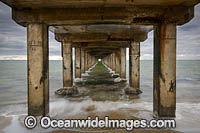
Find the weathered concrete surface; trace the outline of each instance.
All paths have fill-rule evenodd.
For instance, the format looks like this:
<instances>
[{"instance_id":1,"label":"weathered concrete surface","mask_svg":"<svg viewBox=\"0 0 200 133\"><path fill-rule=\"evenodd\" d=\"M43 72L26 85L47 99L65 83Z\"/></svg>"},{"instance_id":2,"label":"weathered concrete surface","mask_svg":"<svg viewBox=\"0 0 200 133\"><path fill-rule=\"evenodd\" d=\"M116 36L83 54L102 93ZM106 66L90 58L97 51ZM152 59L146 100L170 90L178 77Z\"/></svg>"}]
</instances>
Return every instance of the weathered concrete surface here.
<instances>
[{"instance_id":1,"label":"weathered concrete surface","mask_svg":"<svg viewBox=\"0 0 200 133\"><path fill-rule=\"evenodd\" d=\"M116 60L115 51L113 54L113 71L116 71Z\"/></svg>"},{"instance_id":2,"label":"weathered concrete surface","mask_svg":"<svg viewBox=\"0 0 200 133\"><path fill-rule=\"evenodd\" d=\"M81 48L77 47L75 49L75 78L81 78Z\"/></svg>"},{"instance_id":3,"label":"weathered concrete surface","mask_svg":"<svg viewBox=\"0 0 200 133\"><path fill-rule=\"evenodd\" d=\"M90 54L91 55L96 57L97 58L103 58L108 55L112 54L113 52L121 47L128 47L129 45L130 40L134 40L143 41L147 39L147 33L152 30L152 26L134 25L129 25L109 24L94 24L92 25L85 25L65 26L56 26L51 28L51 31L55 33L55 39L59 41L63 38L64 38L68 41L69 41L73 42L73 46L76 47L80 47L89 52ZM111 66L110 62L109 62L110 68Z\"/></svg>"},{"instance_id":4,"label":"weathered concrete surface","mask_svg":"<svg viewBox=\"0 0 200 133\"><path fill-rule=\"evenodd\" d=\"M112 51L120 48L118 47L128 47L129 45L129 41L100 41L102 42L96 41L98 42L89 42L77 43L73 43L72 46L75 47L80 47L89 53L91 54L89 55L95 56L97 58L101 58L101 59L110 54L115 51ZM64 37L64 41L68 41L68 39L66 39L66 35L65 37L63 33L63 35L58 37L57 33L56 36L56 38L54 38L58 41L62 41Z\"/></svg>"},{"instance_id":5,"label":"weathered concrete surface","mask_svg":"<svg viewBox=\"0 0 200 133\"><path fill-rule=\"evenodd\" d=\"M113 54L110 55L111 64L111 68L113 71Z\"/></svg>"},{"instance_id":6,"label":"weathered concrete surface","mask_svg":"<svg viewBox=\"0 0 200 133\"><path fill-rule=\"evenodd\" d=\"M71 45L74 47L90 48L97 48L101 47L106 48L114 48L125 47L129 47L130 41L96 41L92 42L83 42L81 43L75 42ZM56 38L57 42L58 41L60 40Z\"/></svg>"},{"instance_id":7,"label":"weathered concrete surface","mask_svg":"<svg viewBox=\"0 0 200 133\"><path fill-rule=\"evenodd\" d=\"M85 71L85 52L81 47L81 73L84 73Z\"/></svg>"},{"instance_id":8,"label":"weathered concrete surface","mask_svg":"<svg viewBox=\"0 0 200 133\"><path fill-rule=\"evenodd\" d=\"M140 87L140 43L138 42L131 42L129 50L129 79L130 87L137 89L141 88Z\"/></svg>"},{"instance_id":9,"label":"weathered concrete surface","mask_svg":"<svg viewBox=\"0 0 200 133\"><path fill-rule=\"evenodd\" d=\"M129 95L133 95L136 96L142 93L143 92L139 89L137 89L130 87L126 87L128 88L125 88L124 92L125 90L125 94Z\"/></svg>"},{"instance_id":10,"label":"weathered concrete surface","mask_svg":"<svg viewBox=\"0 0 200 133\"><path fill-rule=\"evenodd\" d=\"M78 93L78 88L75 86L71 86L73 87L64 87L59 89L55 91L55 95L56 94L60 96L67 96L65 95L71 96L79 94Z\"/></svg>"},{"instance_id":11,"label":"weathered concrete surface","mask_svg":"<svg viewBox=\"0 0 200 133\"><path fill-rule=\"evenodd\" d=\"M27 51L28 57L27 55L28 61L27 60L28 66L28 115L39 116L44 116L48 114L49 110L49 68L48 55L49 57L48 48L48 29L47 25L43 24L39 24L35 23L36 24L29 24L27 27L27 45L28 53Z\"/></svg>"},{"instance_id":12,"label":"weathered concrete surface","mask_svg":"<svg viewBox=\"0 0 200 133\"><path fill-rule=\"evenodd\" d=\"M93 55L92 57L93 59L92 66L96 63L96 59Z\"/></svg>"},{"instance_id":13,"label":"weathered concrete surface","mask_svg":"<svg viewBox=\"0 0 200 133\"><path fill-rule=\"evenodd\" d=\"M119 60L121 60L120 73L120 77L124 79L126 79L126 48L120 48L120 55L121 59Z\"/></svg>"},{"instance_id":14,"label":"weathered concrete surface","mask_svg":"<svg viewBox=\"0 0 200 133\"><path fill-rule=\"evenodd\" d=\"M63 37L61 36L66 36L67 39L72 42L88 42L107 41L128 41L133 40L142 42L143 41L147 39L147 33L153 29L153 27L152 26L142 25L131 25L113 24L92 24L88 25L81 25L75 26L77 25L69 26L64 26L66 25L50 27L50 30L56 34L56 38Z\"/></svg>"},{"instance_id":15,"label":"weathered concrete surface","mask_svg":"<svg viewBox=\"0 0 200 133\"><path fill-rule=\"evenodd\" d=\"M35 1L25 0L8 0L10 1L4 0L0 0L2 1L10 6L15 7L23 8L27 8L28 7L32 9L45 8L68 8L75 7L73 8L82 7L91 7L116 6L116 7L123 6L139 6L143 5L148 6L186 6L191 6L199 2L197 1L199 0L189 0L191 1L185 0L164 0L166 1L160 0L150 0L152 1L146 0L136 0L132 1L118 0L107 0L109 1L101 0L90 1L88 0L83 0L79 1L75 0L67 0L69 1L61 0L53 0L45 1L39 0Z\"/></svg>"},{"instance_id":16,"label":"weathered concrete surface","mask_svg":"<svg viewBox=\"0 0 200 133\"><path fill-rule=\"evenodd\" d=\"M84 52L85 54L84 59L85 57L84 62L84 71L87 71L88 70L87 63L87 54L88 54L85 50Z\"/></svg>"},{"instance_id":17,"label":"weathered concrete surface","mask_svg":"<svg viewBox=\"0 0 200 133\"><path fill-rule=\"evenodd\" d=\"M72 31L72 33L69 32L68 29L64 28L67 26L57 26L55 27L51 27L51 31L55 33L57 39L58 38L64 36L68 39L67 40L74 42L89 42L100 41L104 41L108 40L108 35L104 33L94 33L96 32L88 33L89 32L85 33L77 33L77 31ZM76 28L75 26L71 26L70 29L73 28L77 29ZM76 33L73 33L74 32Z\"/></svg>"},{"instance_id":18,"label":"weathered concrete surface","mask_svg":"<svg viewBox=\"0 0 200 133\"><path fill-rule=\"evenodd\" d=\"M89 56L90 56L88 52L87 55L87 60L86 58L87 62L87 71L90 67L89 66L90 59Z\"/></svg>"},{"instance_id":19,"label":"weathered concrete surface","mask_svg":"<svg viewBox=\"0 0 200 133\"><path fill-rule=\"evenodd\" d=\"M120 74L120 51L115 51L116 61L116 73L119 74Z\"/></svg>"},{"instance_id":20,"label":"weathered concrete surface","mask_svg":"<svg viewBox=\"0 0 200 133\"><path fill-rule=\"evenodd\" d=\"M130 24L134 23L141 24L151 24L165 20L164 21L172 23L183 24L189 22L193 18L194 14L194 5L186 6L181 5L177 6L171 5L173 6L162 6L156 5L148 6L144 5L136 6L122 6L116 7L111 5L110 7L100 6L102 7L80 8L73 8L75 7L69 8L64 7L62 8L50 8L30 9L34 6L24 8L20 8L20 5L13 7L12 10L12 17L17 23L25 26L27 23L41 22L45 23L49 25L81 25L102 23L111 23ZM195 1L197 0L192 0ZM60 2L55 2L58 3Z\"/></svg>"},{"instance_id":21,"label":"weathered concrete surface","mask_svg":"<svg viewBox=\"0 0 200 133\"><path fill-rule=\"evenodd\" d=\"M87 71L90 67L90 55L91 54L87 53Z\"/></svg>"},{"instance_id":22,"label":"weathered concrete surface","mask_svg":"<svg viewBox=\"0 0 200 133\"><path fill-rule=\"evenodd\" d=\"M176 103L176 26L175 24L171 24L161 23L162 24L155 25L154 36L154 80L153 84L154 92L153 90L154 100L154 110L154 114L160 117L175 117Z\"/></svg>"},{"instance_id":23,"label":"weathered concrete surface","mask_svg":"<svg viewBox=\"0 0 200 133\"><path fill-rule=\"evenodd\" d=\"M72 65L73 67L72 58L72 46L71 42L67 42L63 41L62 44L63 60L63 87L71 87L73 84L73 74L72 67L73 69Z\"/></svg>"}]
</instances>

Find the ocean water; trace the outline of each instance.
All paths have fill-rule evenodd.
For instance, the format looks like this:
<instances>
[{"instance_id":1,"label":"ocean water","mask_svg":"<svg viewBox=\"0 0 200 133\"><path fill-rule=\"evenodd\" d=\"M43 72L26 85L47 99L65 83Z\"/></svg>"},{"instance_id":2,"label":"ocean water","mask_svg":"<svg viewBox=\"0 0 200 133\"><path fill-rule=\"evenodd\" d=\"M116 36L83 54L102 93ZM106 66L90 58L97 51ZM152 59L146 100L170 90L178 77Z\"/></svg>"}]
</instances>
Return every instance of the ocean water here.
<instances>
[{"instance_id":1,"label":"ocean water","mask_svg":"<svg viewBox=\"0 0 200 133\"><path fill-rule=\"evenodd\" d=\"M70 101L64 98L56 97L54 91L62 87L62 61L50 61L50 116L65 115L66 111L67 114L72 116L77 114L81 112L84 107L93 104L97 107L97 111L102 112L112 110L117 110L128 107L139 110L138 116L143 116L147 119L152 118L153 103L153 62L151 61L142 60L141 62L140 75L141 73L140 83L141 89L143 92L140 96L133 101L123 101L119 100L114 102L115 101L93 101L89 98L85 98L85 100L79 101ZM200 61L194 60L189 61L177 61L177 105L176 116L177 126L176 130L180 131L189 132L196 132L200 131L200 66ZM26 115L27 111L27 72L26 61L0 61L0 116L13 117L12 123L15 123L17 118L15 117L22 115ZM6 132L9 132L15 130L15 124L11 124L3 130ZM24 129L20 129L19 132L28 132ZM127 65L127 79L128 77L128 63ZM142 110L148 110L145 112Z\"/></svg>"}]
</instances>

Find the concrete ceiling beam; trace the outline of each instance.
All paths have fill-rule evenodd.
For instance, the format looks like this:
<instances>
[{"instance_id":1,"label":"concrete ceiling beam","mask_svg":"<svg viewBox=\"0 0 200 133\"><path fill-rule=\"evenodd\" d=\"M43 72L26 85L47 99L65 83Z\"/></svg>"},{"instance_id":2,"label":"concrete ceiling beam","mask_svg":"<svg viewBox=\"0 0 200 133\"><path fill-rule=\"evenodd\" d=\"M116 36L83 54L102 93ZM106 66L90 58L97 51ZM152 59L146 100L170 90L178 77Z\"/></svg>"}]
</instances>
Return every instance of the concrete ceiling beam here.
<instances>
[{"instance_id":1,"label":"concrete ceiling beam","mask_svg":"<svg viewBox=\"0 0 200 133\"><path fill-rule=\"evenodd\" d=\"M130 41L96 41L98 42L93 42L79 43L72 43L72 46L75 47L87 48L94 47L106 47L104 48L111 47L129 47L130 45Z\"/></svg>"},{"instance_id":2,"label":"concrete ceiling beam","mask_svg":"<svg viewBox=\"0 0 200 133\"><path fill-rule=\"evenodd\" d=\"M70 7L78 8L83 7L81 8L98 7L105 7L116 6L114 7L125 6L179 6L177 5L186 6L192 6L200 2L197 0L105 0L81 0L50 0L46 1L42 0L0 0L3 2L12 7L25 8L37 9L44 8L72 8Z\"/></svg>"},{"instance_id":3,"label":"concrete ceiling beam","mask_svg":"<svg viewBox=\"0 0 200 133\"><path fill-rule=\"evenodd\" d=\"M45 23L49 25L76 25L97 24L103 24L101 23L110 24L114 23L123 24L130 24L134 23L141 24L152 24L162 22L175 23L179 25L184 24L188 22L193 18L194 14L194 6L132 6L128 6L118 7L102 7L80 8L48 8L36 9L26 8L20 9L16 7L12 9L12 18L19 24L25 26L29 23Z\"/></svg>"}]
</instances>

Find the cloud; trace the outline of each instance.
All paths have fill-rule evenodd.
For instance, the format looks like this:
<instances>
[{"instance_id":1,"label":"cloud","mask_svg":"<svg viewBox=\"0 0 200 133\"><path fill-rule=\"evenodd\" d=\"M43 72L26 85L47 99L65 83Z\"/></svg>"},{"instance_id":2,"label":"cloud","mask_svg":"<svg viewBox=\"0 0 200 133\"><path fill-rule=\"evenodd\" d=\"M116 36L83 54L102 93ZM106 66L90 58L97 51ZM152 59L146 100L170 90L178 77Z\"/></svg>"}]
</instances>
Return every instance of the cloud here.
<instances>
[{"instance_id":1,"label":"cloud","mask_svg":"<svg viewBox=\"0 0 200 133\"><path fill-rule=\"evenodd\" d=\"M27 37L26 28L21 26L20 26L13 21L11 17L11 8L0 2L0 44L0 60L17 59L17 60L26 59L27 49ZM61 51L60 45L61 44L56 41L55 41L53 33L49 32L49 46L50 56L53 56L49 58L52 59L54 59L54 57L58 58L61 54L60 49Z\"/></svg>"},{"instance_id":2,"label":"cloud","mask_svg":"<svg viewBox=\"0 0 200 133\"><path fill-rule=\"evenodd\" d=\"M26 59L27 49L27 41L26 28L20 26L13 21L11 17L11 8L0 2L0 60L3 59ZM177 27L177 59L198 59L199 61L200 49L200 4L195 7L195 17L188 23L184 25L180 26ZM141 59L152 59L153 55L153 32L148 33L148 39L144 42L141 43ZM49 45L50 59L62 58L61 57L61 44L57 42L54 38L54 34L50 32L49 33Z\"/></svg>"},{"instance_id":3,"label":"cloud","mask_svg":"<svg viewBox=\"0 0 200 133\"><path fill-rule=\"evenodd\" d=\"M181 26L177 26L177 59L184 60L182 59L189 60L199 60L200 50L200 4L198 4L195 8L195 15L193 19L188 23ZM141 43L141 59L151 59L153 54L153 32L150 32L148 35L148 39L144 42Z\"/></svg>"}]
</instances>

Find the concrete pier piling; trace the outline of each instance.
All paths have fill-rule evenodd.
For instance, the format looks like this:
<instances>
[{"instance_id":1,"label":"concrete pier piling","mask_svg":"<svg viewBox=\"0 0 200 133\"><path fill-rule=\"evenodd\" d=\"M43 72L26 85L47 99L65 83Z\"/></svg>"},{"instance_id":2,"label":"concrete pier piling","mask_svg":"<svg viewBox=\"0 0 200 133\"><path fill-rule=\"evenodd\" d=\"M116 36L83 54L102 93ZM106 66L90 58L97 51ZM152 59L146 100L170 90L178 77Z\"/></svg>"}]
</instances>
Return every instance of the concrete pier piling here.
<instances>
[{"instance_id":1,"label":"concrete pier piling","mask_svg":"<svg viewBox=\"0 0 200 133\"><path fill-rule=\"evenodd\" d=\"M126 48L120 48L120 55L121 59L120 57L121 62L120 71L120 77L124 79L126 79Z\"/></svg>"},{"instance_id":2,"label":"concrete pier piling","mask_svg":"<svg viewBox=\"0 0 200 133\"><path fill-rule=\"evenodd\" d=\"M90 56L88 52L87 54L87 71L89 69L90 61Z\"/></svg>"},{"instance_id":3,"label":"concrete pier piling","mask_svg":"<svg viewBox=\"0 0 200 133\"><path fill-rule=\"evenodd\" d=\"M125 90L125 93L129 95L138 95L143 92L140 89L140 42L133 41L130 43L129 50L129 88L128 86Z\"/></svg>"},{"instance_id":4,"label":"concrete pier piling","mask_svg":"<svg viewBox=\"0 0 200 133\"><path fill-rule=\"evenodd\" d=\"M110 60L111 66L112 71L113 69L113 54L110 55L110 59L111 61Z\"/></svg>"},{"instance_id":5,"label":"concrete pier piling","mask_svg":"<svg viewBox=\"0 0 200 133\"><path fill-rule=\"evenodd\" d=\"M73 70L72 72L73 67L72 58L72 46L71 42L64 41L62 42L63 54L63 87L71 87L73 84Z\"/></svg>"},{"instance_id":6,"label":"concrete pier piling","mask_svg":"<svg viewBox=\"0 0 200 133\"><path fill-rule=\"evenodd\" d=\"M48 26L44 24L36 23L32 23L34 24L28 24L27 27L27 45L28 53L27 59L28 71L28 115L39 116L44 116L48 114L49 112L49 61L48 40Z\"/></svg>"},{"instance_id":7,"label":"concrete pier piling","mask_svg":"<svg viewBox=\"0 0 200 133\"><path fill-rule=\"evenodd\" d=\"M75 49L75 78L81 78L81 48L77 47Z\"/></svg>"},{"instance_id":8,"label":"concrete pier piling","mask_svg":"<svg viewBox=\"0 0 200 133\"><path fill-rule=\"evenodd\" d=\"M113 62L112 61L113 64L113 71L116 71L116 57L114 52L113 54L113 60L112 58Z\"/></svg>"},{"instance_id":9,"label":"concrete pier piling","mask_svg":"<svg viewBox=\"0 0 200 133\"><path fill-rule=\"evenodd\" d=\"M129 52L129 79L130 87L131 87L137 90L140 89L140 43L138 42L132 42L130 43Z\"/></svg>"},{"instance_id":10,"label":"concrete pier piling","mask_svg":"<svg viewBox=\"0 0 200 133\"><path fill-rule=\"evenodd\" d=\"M161 117L175 117L176 103L176 26L175 24L161 23L160 24L156 24L154 27L154 51L153 82L153 100L154 104L153 109L155 115Z\"/></svg>"},{"instance_id":11,"label":"concrete pier piling","mask_svg":"<svg viewBox=\"0 0 200 133\"><path fill-rule=\"evenodd\" d=\"M81 47L81 73L84 73L85 71L85 52Z\"/></svg>"},{"instance_id":12,"label":"concrete pier piling","mask_svg":"<svg viewBox=\"0 0 200 133\"><path fill-rule=\"evenodd\" d=\"M87 63L88 62L87 57L88 55L86 51L85 52L84 66L86 72L88 70Z\"/></svg>"},{"instance_id":13,"label":"concrete pier piling","mask_svg":"<svg viewBox=\"0 0 200 133\"><path fill-rule=\"evenodd\" d=\"M122 73L120 71L121 67L120 60L120 51L115 51L116 59L115 63L116 61L116 73L118 74Z\"/></svg>"}]
</instances>

